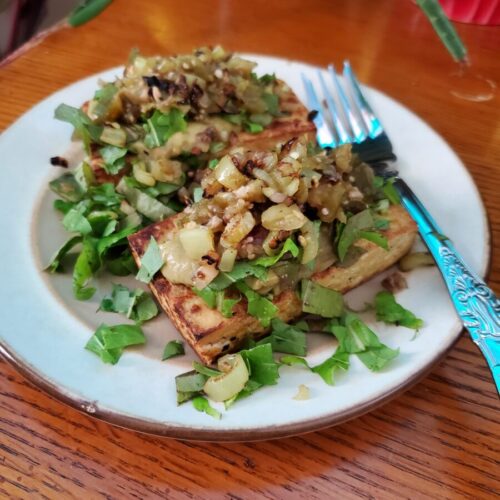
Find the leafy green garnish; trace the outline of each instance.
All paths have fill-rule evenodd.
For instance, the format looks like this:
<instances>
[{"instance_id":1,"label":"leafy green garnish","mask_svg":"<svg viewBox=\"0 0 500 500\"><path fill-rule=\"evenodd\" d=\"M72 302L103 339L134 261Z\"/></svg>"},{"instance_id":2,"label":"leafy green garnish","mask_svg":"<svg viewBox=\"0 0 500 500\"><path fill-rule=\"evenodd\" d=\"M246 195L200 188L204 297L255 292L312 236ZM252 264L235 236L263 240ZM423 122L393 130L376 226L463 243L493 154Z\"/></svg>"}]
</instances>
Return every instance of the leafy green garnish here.
<instances>
[{"instance_id":1,"label":"leafy green garnish","mask_svg":"<svg viewBox=\"0 0 500 500\"><path fill-rule=\"evenodd\" d=\"M273 358L273 352L270 344L263 344L247 350L243 350L239 353L244 359L249 371L251 381L264 385L275 385L279 377L279 366Z\"/></svg>"},{"instance_id":2,"label":"leafy green garnish","mask_svg":"<svg viewBox=\"0 0 500 500\"><path fill-rule=\"evenodd\" d=\"M214 290L222 290L250 276L253 276L261 280L265 280L267 276L267 270L262 266L253 264L253 262L247 261L240 261L235 263L233 269L229 272L221 272L210 284L210 288Z\"/></svg>"},{"instance_id":3,"label":"leafy green garnish","mask_svg":"<svg viewBox=\"0 0 500 500\"><path fill-rule=\"evenodd\" d=\"M97 243L97 249L99 256L103 256L110 248L120 245L126 241L126 237L131 234L137 231L137 227L125 227L125 228L110 235L100 238Z\"/></svg>"},{"instance_id":4,"label":"leafy green garnish","mask_svg":"<svg viewBox=\"0 0 500 500\"><path fill-rule=\"evenodd\" d=\"M195 396L192 400L193 407L198 411L203 412L212 417L216 419L220 419L222 414L211 406L207 399L202 396Z\"/></svg>"},{"instance_id":5,"label":"leafy green garnish","mask_svg":"<svg viewBox=\"0 0 500 500\"><path fill-rule=\"evenodd\" d=\"M83 240L83 247L76 261L73 272L73 290L75 297L79 300L88 300L93 296L96 290L94 287L89 287L87 286L93 274L100 267L100 260L97 252L95 240L96 239L88 237Z\"/></svg>"},{"instance_id":6,"label":"leafy green garnish","mask_svg":"<svg viewBox=\"0 0 500 500\"><path fill-rule=\"evenodd\" d=\"M216 307L224 317L229 318L233 316L233 308L236 304L240 302L241 297L235 298L227 298L224 291L219 291L216 295Z\"/></svg>"},{"instance_id":7,"label":"leafy green garnish","mask_svg":"<svg viewBox=\"0 0 500 500\"><path fill-rule=\"evenodd\" d=\"M184 131L187 127L187 123L182 112L178 108L173 108L167 113L163 113L156 109L153 114L147 121L145 127L147 132L144 141L145 145L149 148L153 148L161 146L176 132Z\"/></svg>"},{"instance_id":8,"label":"leafy green garnish","mask_svg":"<svg viewBox=\"0 0 500 500\"><path fill-rule=\"evenodd\" d=\"M208 286L200 290L194 287L193 286L192 290L195 294L204 300L204 301L210 309L215 309L216 305L217 295L217 291L212 289Z\"/></svg>"},{"instance_id":9,"label":"leafy green garnish","mask_svg":"<svg viewBox=\"0 0 500 500\"><path fill-rule=\"evenodd\" d=\"M129 318L140 323L147 321L158 315L158 309L155 302L150 294L141 289L130 290L126 287L120 284L113 284L112 294L102 299L99 309L108 312L112 312L124 314Z\"/></svg>"},{"instance_id":10,"label":"leafy green garnish","mask_svg":"<svg viewBox=\"0 0 500 500\"><path fill-rule=\"evenodd\" d=\"M220 160L213 158L215 159L211 159L208 163L208 168L212 169L213 170L218 165L219 161Z\"/></svg>"},{"instance_id":11,"label":"leafy green garnish","mask_svg":"<svg viewBox=\"0 0 500 500\"><path fill-rule=\"evenodd\" d=\"M363 363L372 371L378 371L385 367L388 363L398 355L399 349L394 350L381 343L376 334L358 317L354 314L348 312L343 319L343 325L332 325L331 330L339 342L341 351L351 354L356 354Z\"/></svg>"},{"instance_id":12,"label":"leafy green garnish","mask_svg":"<svg viewBox=\"0 0 500 500\"><path fill-rule=\"evenodd\" d=\"M324 287L310 280L302 280L301 285L302 311L314 314L327 318L338 317L342 315L344 308L343 296L338 292Z\"/></svg>"},{"instance_id":13,"label":"leafy green garnish","mask_svg":"<svg viewBox=\"0 0 500 500\"><path fill-rule=\"evenodd\" d=\"M104 170L109 174L114 175L118 173L125 165L125 158L124 158L127 153L127 148L109 145L100 148L100 153L104 161Z\"/></svg>"},{"instance_id":14,"label":"leafy green garnish","mask_svg":"<svg viewBox=\"0 0 500 500\"><path fill-rule=\"evenodd\" d=\"M151 236L149 245L146 251L141 259L141 265L138 273L136 277L139 280L145 283L149 283L153 277L156 272L160 270L163 265L163 260L161 254L160 249L154 237Z\"/></svg>"},{"instance_id":15,"label":"leafy green garnish","mask_svg":"<svg viewBox=\"0 0 500 500\"><path fill-rule=\"evenodd\" d=\"M87 115L80 109L65 104L61 104L55 109L54 117L59 120L70 123L74 128L77 133L82 139L88 154L90 151L90 144L91 140L98 142L102 131L102 127L95 125Z\"/></svg>"},{"instance_id":16,"label":"leafy green garnish","mask_svg":"<svg viewBox=\"0 0 500 500\"><path fill-rule=\"evenodd\" d=\"M424 321L416 317L413 313L397 303L393 294L387 291L380 291L375 298L375 308L377 320L382 321L386 323L400 325L411 329L418 330L423 326Z\"/></svg>"},{"instance_id":17,"label":"leafy green garnish","mask_svg":"<svg viewBox=\"0 0 500 500\"><path fill-rule=\"evenodd\" d=\"M215 377L221 375L221 372L219 371L206 366L196 361L194 362L193 363L193 367L196 372L206 376L209 377Z\"/></svg>"},{"instance_id":18,"label":"leafy green garnish","mask_svg":"<svg viewBox=\"0 0 500 500\"><path fill-rule=\"evenodd\" d=\"M244 294L248 302L247 309L248 314L259 319L260 323L265 327L269 326L271 319L275 317L279 309L268 299L254 291L247 285L241 281L236 283L238 290Z\"/></svg>"},{"instance_id":19,"label":"leafy green garnish","mask_svg":"<svg viewBox=\"0 0 500 500\"><path fill-rule=\"evenodd\" d=\"M146 340L144 334L139 326L133 325L119 325L109 326L102 323L98 328L92 337L91 337L84 348L96 354L106 363L116 364L121 356L124 348L133 345L144 344Z\"/></svg>"},{"instance_id":20,"label":"leafy green garnish","mask_svg":"<svg viewBox=\"0 0 500 500\"><path fill-rule=\"evenodd\" d=\"M195 187L193 191L193 201L196 203L200 201L203 197L203 188L199 187Z\"/></svg>"},{"instance_id":21,"label":"leafy green garnish","mask_svg":"<svg viewBox=\"0 0 500 500\"><path fill-rule=\"evenodd\" d=\"M301 356L305 356L307 353L306 334L302 330L292 325L286 323L275 317L271 322L271 333L269 336L258 342L259 345L270 343L274 352L278 352L292 354Z\"/></svg>"},{"instance_id":22,"label":"leafy green garnish","mask_svg":"<svg viewBox=\"0 0 500 500\"><path fill-rule=\"evenodd\" d=\"M262 98L266 105L267 109L267 110L270 114L275 116L279 115L279 99L278 95L269 93L263 93Z\"/></svg>"},{"instance_id":23,"label":"leafy green garnish","mask_svg":"<svg viewBox=\"0 0 500 500\"><path fill-rule=\"evenodd\" d=\"M395 179L388 179L384 184L382 188L383 193L390 202L392 204L397 205L395 204L400 204L400 197L399 193L395 187L394 186Z\"/></svg>"},{"instance_id":24,"label":"leafy green garnish","mask_svg":"<svg viewBox=\"0 0 500 500\"><path fill-rule=\"evenodd\" d=\"M185 354L184 346L182 342L177 340L172 340L167 343L165 347L163 352L162 361L168 360L168 359Z\"/></svg>"},{"instance_id":25,"label":"leafy green garnish","mask_svg":"<svg viewBox=\"0 0 500 500\"><path fill-rule=\"evenodd\" d=\"M245 129L249 132L253 134L256 134L261 132L265 129L264 128L261 124L252 122L250 121L245 121L244 124Z\"/></svg>"},{"instance_id":26,"label":"leafy green garnish","mask_svg":"<svg viewBox=\"0 0 500 500\"><path fill-rule=\"evenodd\" d=\"M64 227L68 232L79 233L83 236L92 232L92 227L90 223L86 217L82 213L81 208L75 207L70 210L64 217L62 222Z\"/></svg>"},{"instance_id":27,"label":"leafy green garnish","mask_svg":"<svg viewBox=\"0 0 500 500\"><path fill-rule=\"evenodd\" d=\"M82 242L82 237L77 235L78 236L74 236L64 243L55 253L52 257L49 264L45 269L51 273L62 271L62 265L61 263L64 257L78 244Z\"/></svg>"},{"instance_id":28,"label":"leafy green garnish","mask_svg":"<svg viewBox=\"0 0 500 500\"><path fill-rule=\"evenodd\" d=\"M85 192L84 188L81 185L76 179L72 172L66 172L50 182L49 186L52 191L65 200L69 202L79 202L82 198Z\"/></svg>"},{"instance_id":29,"label":"leafy green garnish","mask_svg":"<svg viewBox=\"0 0 500 500\"><path fill-rule=\"evenodd\" d=\"M340 225L340 234L338 238L337 251L340 260L343 261L350 247L359 239L367 239L386 249L388 248L387 239L379 233L371 230L375 225L373 218L369 209L367 209L348 218L345 225Z\"/></svg>"},{"instance_id":30,"label":"leafy green garnish","mask_svg":"<svg viewBox=\"0 0 500 500\"><path fill-rule=\"evenodd\" d=\"M349 354L338 347L334 354L328 358L320 364L311 368L311 371L320 375L323 380L329 385L334 385L334 376L336 372L340 369L347 371L349 367Z\"/></svg>"},{"instance_id":31,"label":"leafy green garnish","mask_svg":"<svg viewBox=\"0 0 500 500\"><path fill-rule=\"evenodd\" d=\"M260 257L252 261L252 265L265 267L269 267L275 265L286 253L290 252L291 255L296 258L299 254L300 250L293 240L290 236L284 243L282 248L279 253L273 256L266 256Z\"/></svg>"}]
</instances>

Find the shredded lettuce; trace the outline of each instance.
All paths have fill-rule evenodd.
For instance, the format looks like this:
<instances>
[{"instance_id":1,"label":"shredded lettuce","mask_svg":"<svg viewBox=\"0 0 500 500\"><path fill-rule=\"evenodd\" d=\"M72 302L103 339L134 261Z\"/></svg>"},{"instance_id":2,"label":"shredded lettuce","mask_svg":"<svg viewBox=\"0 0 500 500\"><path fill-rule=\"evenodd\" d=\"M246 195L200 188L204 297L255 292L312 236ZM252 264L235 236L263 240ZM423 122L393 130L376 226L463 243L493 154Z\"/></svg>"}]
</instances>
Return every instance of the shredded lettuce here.
<instances>
[{"instance_id":1,"label":"shredded lettuce","mask_svg":"<svg viewBox=\"0 0 500 500\"><path fill-rule=\"evenodd\" d=\"M82 249L76 261L73 272L73 290L75 297L79 300L88 300L93 296L96 290L94 287L89 287L88 284L93 274L100 266L100 261L96 246L96 242L95 238L87 238L83 239Z\"/></svg>"},{"instance_id":2,"label":"shredded lettuce","mask_svg":"<svg viewBox=\"0 0 500 500\"><path fill-rule=\"evenodd\" d=\"M104 170L109 174L114 175L121 171L125 165L125 156L128 152L127 148L110 145L106 145L99 150L102 157L104 161Z\"/></svg>"},{"instance_id":3,"label":"shredded lettuce","mask_svg":"<svg viewBox=\"0 0 500 500\"><path fill-rule=\"evenodd\" d=\"M263 327L268 327L272 319L276 316L278 309L270 300L254 291L242 281L235 283L238 290L244 294L247 300L247 313L257 318L258 318Z\"/></svg>"},{"instance_id":4,"label":"shredded lettuce","mask_svg":"<svg viewBox=\"0 0 500 500\"><path fill-rule=\"evenodd\" d=\"M65 242L55 253L50 260L50 262L45 269L51 273L63 271L62 261L67 254L77 245L82 242L82 236L74 236Z\"/></svg>"},{"instance_id":5,"label":"shredded lettuce","mask_svg":"<svg viewBox=\"0 0 500 500\"><path fill-rule=\"evenodd\" d=\"M289 252L292 256L296 258L299 254L300 250L293 240L290 236L284 243L282 248L279 253L273 256L266 256L260 257L251 262L255 266L269 267L274 265L280 260Z\"/></svg>"},{"instance_id":6,"label":"shredded lettuce","mask_svg":"<svg viewBox=\"0 0 500 500\"><path fill-rule=\"evenodd\" d=\"M184 131L187 127L187 123L182 112L178 108L173 108L167 113L163 113L158 110L155 110L152 116L147 121L145 126L146 134L144 141L145 145L149 148L161 147L174 133Z\"/></svg>"},{"instance_id":7,"label":"shredded lettuce","mask_svg":"<svg viewBox=\"0 0 500 500\"><path fill-rule=\"evenodd\" d=\"M278 317L271 320L271 334L257 343L260 345L270 343L274 352L286 353L301 356L305 356L307 352L306 336L303 330L293 325L290 325L282 321Z\"/></svg>"}]
</instances>

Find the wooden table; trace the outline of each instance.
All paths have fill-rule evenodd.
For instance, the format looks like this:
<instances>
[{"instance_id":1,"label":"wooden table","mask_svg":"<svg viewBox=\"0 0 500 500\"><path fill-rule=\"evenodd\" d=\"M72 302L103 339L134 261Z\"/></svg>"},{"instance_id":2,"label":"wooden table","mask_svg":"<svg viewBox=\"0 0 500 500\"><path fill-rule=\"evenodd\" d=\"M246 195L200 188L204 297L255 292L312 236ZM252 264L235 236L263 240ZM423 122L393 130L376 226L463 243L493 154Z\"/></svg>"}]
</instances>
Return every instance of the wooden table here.
<instances>
[{"instance_id":1,"label":"wooden table","mask_svg":"<svg viewBox=\"0 0 500 500\"><path fill-rule=\"evenodd\" d=\"M15 498L152 498L156 497L225 498L492 498L500 494L499 467L499 402L483 359L465 334L450 353L427 378L405 394L369 415L333 428L295 438L248 444L195 444L143 435L114 427L81 414L42 393L4 362L0 362L0 496ZM322 65L350 58L361 80L389 94L420 115L448 141L468 167L480 189L490 219L493 247L489 284L500 292L500 95L488 102L476 103L456 99L449 94L452 61L413 2L397 0L333 1L272 0L234 1L156 0L118 1L90 23L76 29L62 27L22 49L0 69L0 128L5 128L31 106L54 91L85 76L122 63L134 45L146 53L180 53L201 45L221 43L229 49L288 57ZM475 69L500 84L500 27L456 26L469 49Z\"/></svg>"}]
</instances>

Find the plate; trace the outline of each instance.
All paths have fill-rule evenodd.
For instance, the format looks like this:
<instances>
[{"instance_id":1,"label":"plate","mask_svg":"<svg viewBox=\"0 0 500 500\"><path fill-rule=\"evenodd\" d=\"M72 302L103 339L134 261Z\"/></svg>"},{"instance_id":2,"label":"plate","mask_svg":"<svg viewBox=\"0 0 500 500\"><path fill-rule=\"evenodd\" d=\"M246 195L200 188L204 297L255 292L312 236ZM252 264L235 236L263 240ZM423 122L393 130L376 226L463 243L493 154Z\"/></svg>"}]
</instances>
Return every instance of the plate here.
<instances>
[{"instance_id":1,"label":"plate","mask_svg":"<svg viewBox=\"0 0 500 500\"><path fill-rule=\"evenodd\" d=\"M353 356L350 371L339 376L335 387L328 386L316 375L297 367L282 367L278 386L261 389L251 397L237 403L218 421L196 411L190 404L176 406L174 377L190 369L194 357L192 353L164 362L160 361L164 344L179 336L164 314L144 326L149 341L144 348L127 350L115 367L105 364L83 347L99 323L123 323L118 315L96 312L101 297L110 291L110 279L99 279L97 295L90 302L78 302L72 298L70 277L66 275L49 276L42 271L52 252L67 238L50 204L53 199L47 188L47 182L61 173L49 164L50 156L65 154L70 144L71 127L53 119L54 108L61 102L77 106L92 95L99 79L110 80L121 72L119 67L80 81L55 93L27 112L0 137L3 179L0 185L0 235L0 274L1 353L29 379L52 395L78 409L114 424L145 432L180 438L212 441L251 440L274 438L310 431L342 422L366 412L399 393L423 376L457 340L461 327L436 268L417 269L408 275L409 288L398 295L398 301L424 319L425 326L416 337L409 329L383 326L368 314L363 317L378 333L382 341L392 347L400 347L401 355L380 373L371 373ZM366 87L366 95L383 122L399 157L399 169L474 270L484 276L489 256L489 237L485 211L476 188L463 164L441 137L409 110L380 92ZM248 56L259 62L259 72L274 72L283 79L305 100L300 75L303 71L315 81L317 67L270 57ZM332 337L311 335L309 360L315 365L332 354L335 344ZM371 300L380 287L381 275L346 296L352 307L360 307ZM293 400L300 383L310 387L310 399L302 401Z\"/></svg>"}]
</instances>

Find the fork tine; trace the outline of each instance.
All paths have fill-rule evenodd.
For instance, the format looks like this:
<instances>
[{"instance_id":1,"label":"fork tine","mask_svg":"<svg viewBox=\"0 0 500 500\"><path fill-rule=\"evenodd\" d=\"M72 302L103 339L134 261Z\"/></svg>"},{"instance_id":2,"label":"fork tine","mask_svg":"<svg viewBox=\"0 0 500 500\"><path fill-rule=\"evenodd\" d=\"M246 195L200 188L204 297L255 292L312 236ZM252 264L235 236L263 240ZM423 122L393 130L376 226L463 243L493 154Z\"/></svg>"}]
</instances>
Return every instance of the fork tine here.
<instances>
[{"instance_id":1,"label":"fork tine","mask_svg":"<svg viewBox=\"0 0 500 500\"><path fill-rule=\"evenodd\" d=\"M317 129L317 140L320 146L324 148L329 147L331 148L336 147L336 141L324 117L321 104L310 80L302 73L302 77L308 100L308 105L311 110L317 111L316 116L312 119Z\"/></svg>"},{"instance_id":2,"label":"fork tine","mask_svg":"<svg viewBox=\"0 0 500 500\"><path fill-rule=\"evenodd\" d=\"M323 77L322 72L318 70L318 75L322 89L323 93L325 97L330 114L339 139L339 144L344 144L349 143L353 141L344 125L340 116L337 110L337 107L329 91L328 90Z\"/></svg>"},{"instance_id":3,"label":"fork tine","mask_svg":"<svg viewBox=\"0 0 500 500\"><path fill-rule=\"evenodd\" d=\"M353 133L354 141L359 143L366 139L367 135L363 128L358 119L353 112L350 105L346 95L342 87L339 82L333 65L329 65L328 69L338 94L345 116L345 117L348 122Z\"/></svg>"},{"instance_id":4,"label":"fork tine","mask_svg":"<svg viewBox=\"0 0 500 500\"><path fill-rule=\"evenodd\" d=\"M357 106L361 116L367 128L369 137L374 138L381 134L383 131L383 127L364 97L361 91L359 83L350 65L349 61L344 61L344 69L343 73L350 87L353 98Z\"/></svg>"}]
</instances>

